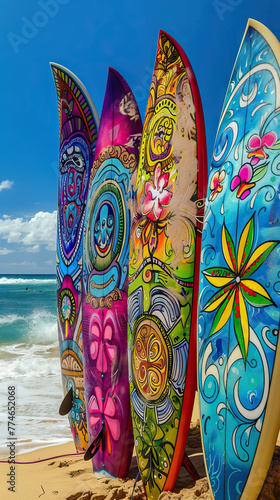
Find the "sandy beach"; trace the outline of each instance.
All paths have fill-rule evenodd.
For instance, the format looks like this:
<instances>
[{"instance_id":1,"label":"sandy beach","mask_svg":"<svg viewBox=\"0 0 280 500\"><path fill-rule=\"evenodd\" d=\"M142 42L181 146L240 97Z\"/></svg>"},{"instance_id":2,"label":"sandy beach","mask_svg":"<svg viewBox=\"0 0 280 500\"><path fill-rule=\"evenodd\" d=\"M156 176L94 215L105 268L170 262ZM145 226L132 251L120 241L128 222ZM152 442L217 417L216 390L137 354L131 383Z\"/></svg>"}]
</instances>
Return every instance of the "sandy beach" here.
<instances>
[{"instance_id":1,"label":"sandy beach","mask_svg":"<svg viewBox=\"0 0 280 500\"><path fill-rule=\"evenodd\" d=\"M91 462L85 462L82 456L74 455L66 456L75 452L73 442L62 445L49 447L17 456L17 461L30 462L46 459L48 460L32 464L16 465L15 474L15 481L16 485L15 492L8 490L10 484L6 482L9 478L10 464L0 464L1 477L0 490L0 498L4 500L8 499L33 500L37 499L50 500L117 500L130 499L133 489L138 470L135 454L133 458L128 477L126 479L108 478L98 479L93 475ZM186 470L182 467L173 492L164 492L160 495L159 500L211 500L208 482L205 476L205 470L203 460L199 427L197 426L190 430L186 451L193 464L196 468L201 478L195 483L188 474ZM280 442L278 438L272 462L263 488L258 500L279 500L280 496ZM145 500L141 479L136 486L133 497L134 500ZM52 458L60 455L65 455L58 458Z\"/></svg>"}]
</instances>

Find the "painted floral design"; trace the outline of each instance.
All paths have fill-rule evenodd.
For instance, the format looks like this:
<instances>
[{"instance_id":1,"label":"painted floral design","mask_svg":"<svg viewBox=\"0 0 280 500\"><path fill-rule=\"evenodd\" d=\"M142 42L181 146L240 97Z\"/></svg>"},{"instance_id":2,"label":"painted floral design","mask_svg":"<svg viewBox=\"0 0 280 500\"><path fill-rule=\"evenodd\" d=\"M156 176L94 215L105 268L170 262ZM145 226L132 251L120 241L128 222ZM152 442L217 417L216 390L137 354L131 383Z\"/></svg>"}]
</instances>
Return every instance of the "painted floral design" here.
<instances>
[{"instance_id":1,"label":"painted floral design","mask_svg":"<svg viewBox=\"0 0 280 500\"><path fill-rule=\"evenodd\" d=\"M239 171L237 176L234 176L231 182L231 190L233 191L237 188L239 189L238 190L236 194L237 198L239 198L242 200L246 198L250 193L252 188L255 186L255 182L251 182L253 177L253 170L250 164L248 163L247 163L243 165L242 166Z\"/></svg>"},{"instance_id":2,"label":"painted floral design","mask_svg":"<svg viewBox=\"0 0 280 500\"><path fill-rule=\"evenodd\" d=\"M120 437L120 424L119 420L115 417L116 413L116 404L111 394L111 389L108 390L104 402L104 398L102 398L102 391L98 385L95 389L95 395L92 395L89 401L88 405L88 409L90 413L89 421L91 429L96 428L98 433L103 425L106 431L106 438L108 454L111 454L111 443L110 436L114 441L118 441Z\"/></svg>"},{"instance_id":3,"label":"painted floral design","mask_svg":"<svg viewBox=\"0 0 280 500\"><path fill-rule=\"evenodd\" d=\"M250 162L243 164L239 170L238 175L234 176L231 182L231 190L234 191L237 189L236 197L244 200L251 193L251 189L256 186L256 182L263 178L267 171L268 166L268 162L266 162L269 156L264 150L264 148L269 149L280 149L280 141L277 141L277 136L275 132L271 131L261 137L254 133L248 140L247 148L248 152L247 157ZM265 163L261 162L265 159Z\"/></svg>"},{"instance_id":4,"label":"painted floral design","mask_svg":"<svg viewBox=\"0 0 280 500\"><path fill-rule=\"evenodd\" d=\"M157 488L157 491L161 492L169 471L174 450L174 446L171 442L167 440L162 429L155 422L151 417L148 417L146 423L143 423L139 418L135 412L133 412L135 445L137 450L138 458L142 466L141 469L141 477L144 483L149 485L149 489Z\"/></svg>"},{"instance_id":5,"label":"painted floral design","mask_svg":"<svg viewBox=\"0 0 280 500\"><path fill-rule=\"evenodd\" d=\"M117 357L117 346L110 343L113 336L113 330L111 325L107 324L103 330L95 323L91 327L91 332L93 335L93 340L90 345L90 355L92 359L96 362L96 366L97 370L101 373L107 373L108 365L111 366L116 361Z\"/></svg>"},{"instance_id":6,"label":"painted floral design","mask_svg":"<svg viewBox=\"0 0 280 500\"><path fill-rule=\"evenodd\" d=\"M168 206L172 197L171 186L168 186L169 180L169 174L167 173L161 175L161 167L159 163L155 170L154 183L151 181L146 182L145 187L145 198L142 211L151 221L156 221L160 218L163 211L163 208Z\"/></svg>"},{"instance_id":7,"label":"painted floral design","mask_svg":"<svg viewBox=\"0 0 280 500\"><path fill-rule=\"evenodd\" d=\"M209 196L209 201L214 201L215 199L222 190L223 188L222 184L224 180L225 176L225 170L220 171L216 171L212 177L211 180L210 184L210 188L211 192Z\"/></svg>"},{"instance_id":8,"label":"painted floral design","mask_svg":"<svg viewBox=\"0 0 280 500\"><path fill-rule=\"evenodd\" d=\"M143 246L148 245L149 255L153 255L158 245L159 236L162 234L166 225L169 215L164 218L162 216L164 209L169 206L173 193L171 192L172 184L169 184L170 180L170 174L168 173L161 174L161 166L159 163L155 170L154 181L147 181L145 185L145 197L142 210L142 214L147 217L138 224L136 232L137 237L142 236Z\"/></svg>"},{"instance_id":9,"label":"painted floral design","mask_svg":"<svg viewBox=\"0 0 280 500\"><path fill-rule=\"evenodd\" d=\"M275 241L268 241L260 245L252 252L254 237L254 214L244 228L240 237L239 244L236 253L232 239L224 223L222 230L222 253L229 268L221 267L212 267L202 272L210 284L219 289L219 291L213 295L203 308L203 312L212 312L217 310L209 335L211 336L221 330L229 320L233 311L233 323L235 334L241 350L244 361L246 361L249 341L249 323L246 303L254 307L260 308L275 304L270 296L262 285L254 280L250 279L252 275L263 263L279 242Z\"/></svg>"},{"instance_id":10,"label":"painted floral design","mask_svg":"<svg viewBox=\"0 0 280 500\"><path fill-rule=\"evenodd\" d=\"M264 150L264 148L272 148L275 144L277 140L277 136L275 132L272 131L267 133L262 137L256 134L252 135L249 140L247 145L249 153L248 154L248 159L251 159L250 162L253 167L259 163L259 161L263 160L268 158L268 154Z\"/></svg>"}]
</instances>

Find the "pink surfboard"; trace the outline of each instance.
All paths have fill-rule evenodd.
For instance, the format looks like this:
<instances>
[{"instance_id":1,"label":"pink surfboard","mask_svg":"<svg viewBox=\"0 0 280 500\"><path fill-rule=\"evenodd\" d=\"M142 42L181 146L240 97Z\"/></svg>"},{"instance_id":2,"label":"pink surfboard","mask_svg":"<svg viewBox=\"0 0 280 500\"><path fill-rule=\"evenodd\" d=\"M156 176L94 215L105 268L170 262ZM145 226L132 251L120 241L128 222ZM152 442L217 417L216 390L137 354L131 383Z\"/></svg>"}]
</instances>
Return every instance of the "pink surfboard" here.
<instances>
[{"instance_id":1,"label":"pink surfboard","mask_svg":"<svg viewBox=\"0 0 280 500\"><path fill-rule=\"evenodd\" d=\"M84 459L91 458L95 475L125 477L129 468L133 447L133 438L128 377L127 346L127 302L129 249L132 197L131 176L137 169L142 130L140 114L134 97L128 85L116 71L110 68L93 165L91 170L89 190L86 213L83 258L83 325L85 394L89 440L89 447Z\"/></svg>"}]
</instances>

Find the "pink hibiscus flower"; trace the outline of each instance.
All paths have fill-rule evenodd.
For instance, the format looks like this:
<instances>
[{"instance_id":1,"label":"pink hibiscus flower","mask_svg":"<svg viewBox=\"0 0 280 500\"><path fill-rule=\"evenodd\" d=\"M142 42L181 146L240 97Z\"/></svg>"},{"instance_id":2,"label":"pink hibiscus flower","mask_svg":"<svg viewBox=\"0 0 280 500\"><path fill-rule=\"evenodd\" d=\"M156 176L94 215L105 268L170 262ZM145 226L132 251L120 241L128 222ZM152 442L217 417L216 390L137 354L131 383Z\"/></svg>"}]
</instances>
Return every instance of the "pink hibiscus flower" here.
<instances>
[{"instance_id":1,"label":"pink hibiscus flower","mask_svg":"<svg viewBox=\"0 0 280 500\"><path fill-rule=\"evenodd\" d=\"M255 185L255 183L250 182L253 176L253 170L250 164L246 163L246 164L242 165L238 173L238 175L233 177L230 188L233 192L236 188L238 188L237 195L236 193L237 198L244 199L250 194L251 190Z\"/></svg>"},{"instance_id":2,"label":"pink hibiscus flower","mask_svg":"<svg viewBox=\"0 0 280 500\"><path fill-rule=\"evenodd\" d=\"M251 136L248 142L248 150L249 148L248 158L251 158L250 162L253 167L259 163L259 161L268 158L268 155L263 151L264 147L269 149L276 143L277 139L277 134L272 131L267 133L262 137L256 134Z\"/></svg>"},{"instance_id":3,"label":"pink hibiscus flower","mask_svg":"<svg viewBox=\"0 0 280 500\"><path fill-rule=\"evenodd\" d=\"M147 182L145 186L145 195L146 195L143 206L143 214L153 221L157 221L160 217L162 213L164 207L168 206L172 197L172 193L171 191L172 185L168 186L169 180L169 174L167 173L161 175L161 167L159 163L155 169L154 184L152 181Z\"/></svg>"},{"instance_id":4,"label":"pink hibiscus flower","mask_svg":"<svg viewBox=\"0 0 280 500\"><path fill-rule=\"evenodd\" d=\"M119 440L120 436L120 423L118 419L114 418L116 414L116 404L114 400L111 396L111 389L108 390L105 397L105 401L103 401L101 388L98 385L95 389L95 395L92 395L89 401L88 405L88 409L91 414L89 418L90 427L93 428L97 427L99 431L103 422L107 432L112 438L115 442ZM110 452L111 447L110 443L107 438L108 447Z\"/></svg>"}]
</instances>

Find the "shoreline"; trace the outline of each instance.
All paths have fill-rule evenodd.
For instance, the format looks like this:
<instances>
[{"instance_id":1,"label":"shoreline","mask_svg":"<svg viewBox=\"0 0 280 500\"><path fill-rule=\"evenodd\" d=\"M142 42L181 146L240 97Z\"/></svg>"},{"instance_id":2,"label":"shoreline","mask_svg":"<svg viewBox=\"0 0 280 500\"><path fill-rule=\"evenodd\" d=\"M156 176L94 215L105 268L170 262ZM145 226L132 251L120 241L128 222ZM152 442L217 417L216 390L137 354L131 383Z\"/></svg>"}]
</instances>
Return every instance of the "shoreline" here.
<instances>
[{"instance_id":1,"label":"shoreline","mask_svg":"<svg viewBox=\"0 0 280 500\"><path fill-rule=\"evenodd\" d=\"M31 464L15 465L15 492L7 490L10 485L7 482L11 464L5 463L0 463L1 478L0 489L0 498L24 500L49 500L53 499L64 500L130 500L138 471L135 453L133 455L132 462L127 479L111 478L105 478L99 479L93 474L91 461L85 462L82 455L76 454L73 442L64 444L46 447L27 453L22 453L16 457L16 461L29 462L37 462ZM195 483L182 466L173 492L162 492L158 500L212 500L207 478L205 474L199 426L190 429L186 451L201 478ZM279 499L280 483L280 443L279 436L270 468L263 489L257 500ZM133 498L135 500L146 500L141 480L139 480L135 488Z\"/></svg>"}]
</instances>

